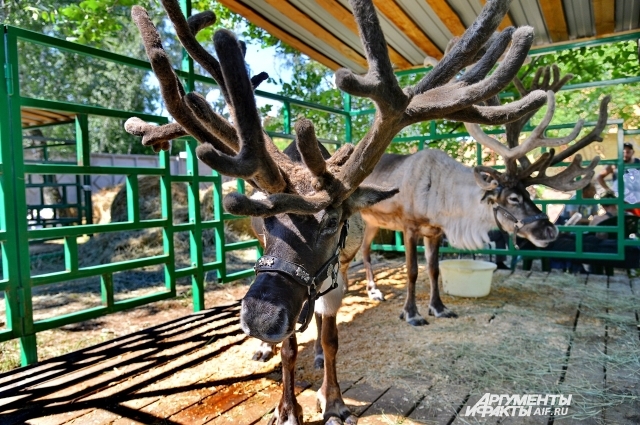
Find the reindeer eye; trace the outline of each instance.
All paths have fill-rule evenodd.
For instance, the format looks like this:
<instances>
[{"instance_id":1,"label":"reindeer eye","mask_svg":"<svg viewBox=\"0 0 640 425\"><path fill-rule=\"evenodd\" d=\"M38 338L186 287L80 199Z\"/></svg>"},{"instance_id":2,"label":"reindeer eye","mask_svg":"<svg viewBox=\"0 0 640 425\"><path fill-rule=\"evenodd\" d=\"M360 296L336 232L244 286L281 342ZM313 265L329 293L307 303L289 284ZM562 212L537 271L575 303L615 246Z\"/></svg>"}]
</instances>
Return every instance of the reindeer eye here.
<instances>
[{"instance_id":1,"label":"reindeer eye","mask_svg":"<svg viewBox=\"0 0 640 425\"><path fill-rule=\"evenodd\" d=\"M520 198L516 195L510 195L508 198L508 202L512 204L519 204L520 202Z\"/></svg>"},{"instance_id":2,"label":"reindeer eye","mask_svg":"<svg viewBox=\"0 0 640 425\"><path fill-rule=\"evenodd\" d=\"M332 231L336 229L339 223L338 219L334 217L327 220L324 230L325 231Z\"/></svg>"}]
</instances>

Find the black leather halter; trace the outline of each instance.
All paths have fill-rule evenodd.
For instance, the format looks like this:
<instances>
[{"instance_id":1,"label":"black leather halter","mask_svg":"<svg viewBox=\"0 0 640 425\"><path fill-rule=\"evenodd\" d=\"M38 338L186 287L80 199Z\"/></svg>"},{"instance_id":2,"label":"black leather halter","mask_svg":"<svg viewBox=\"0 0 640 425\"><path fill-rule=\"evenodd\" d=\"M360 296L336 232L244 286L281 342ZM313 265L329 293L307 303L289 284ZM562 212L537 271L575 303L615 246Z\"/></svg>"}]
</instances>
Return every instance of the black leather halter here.
<instances>
[{"instance_id":1,"label":"black leather halter","mask_svg":"<svg viewBox=\"0 0 640 425\"><path fill-rule=\"evenodd\" d=\"M508 234L509 233L502 226L498 218L498 211L506 218L514 222L514 230L512 234L512 238L515 249L520 249L516 242L516 237L518 230L526 225L535 221L542 220L548 220L548 216L544 213L535 214L535 215L528 216L521 220L517 219L514 215L501 205L495 204L493 207L494 214L494 218L499 229L504 232Z\"/></svg>"},{"instance_id":2,"label":"black leather halter","mask_svg":"<svg viewBox=\"0 0 640 425\"><path fill-rule=\"evenodd\" d=\"M340 251L345 247L348 230L348 221L345 221L343 225L336 250L332 257L320 267L318 271L312 276L303 266L277 257L265 255L258 260L254 267L256 275L261 272L277 272L285 275L301 285L307 287L308 293L308 306L306 318L297 332L304 332L307 328L313 315L315 301L332 290L338 287L337 276L338 278L339 258ZM322 292L318 292L318 290L331 273L331 286L326 290Z\"/></svg>"}]
</instances>

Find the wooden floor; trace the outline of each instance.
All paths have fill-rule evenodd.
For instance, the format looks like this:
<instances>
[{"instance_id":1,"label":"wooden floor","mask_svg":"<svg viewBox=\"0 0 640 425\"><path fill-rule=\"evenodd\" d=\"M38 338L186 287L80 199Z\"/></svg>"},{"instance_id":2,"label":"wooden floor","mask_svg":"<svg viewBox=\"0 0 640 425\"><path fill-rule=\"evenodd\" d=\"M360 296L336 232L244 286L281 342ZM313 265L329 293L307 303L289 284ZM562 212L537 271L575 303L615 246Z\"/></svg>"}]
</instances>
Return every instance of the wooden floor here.
<instances>
[{"instance_id":1,"label":"wooden floor","mask_svg":"<svg viewBox=\"0 0 640 425\"><path fill-rule=\"evenodd\" d=\"M0 424L84 424L266 424L281 394L278 366L239 376L212 378L212 365L227 363L235 347L249 342L238 326L239 303L209 310L38 364L0 375ZM358 424L466 424L470 423L519 424L583 423L628 424L640 423L640 388L637 358L625 364L599 368L585 367L581 353L595 352L610 356L618 347L628 346L639 347L638 314L640 306L624 311L602 311L577 298L571 335L565 351L562 367L556 375L557 383L585 380L595 387L604 387L625 395L624 402L603 407L597 404L597 412L583 420L564 418L560 421L548 414L520 418L464 416L465 409L479 401L479 395L464 387L454 386L416 394L403 385L378 387L363 379L341 383L345 401L360 418ZM625 275L619 274L611 278L590 276L584 282L601 286L609 297L633 299L640 291L640 285ZM300 382L298 386L299 400L305 412L315 412L315 392L321 382ZM632 323L633 332L619 332L610 321L600 320L602 314L626 315L625 324ZM534 281L547 273L533 271L522 274L527 281ZM319 424L321 417L317 415L308 423ZM550 310L548 320L554 320ZM574 394L574 403L580 394Z\"/></svg>"}]
</instances>

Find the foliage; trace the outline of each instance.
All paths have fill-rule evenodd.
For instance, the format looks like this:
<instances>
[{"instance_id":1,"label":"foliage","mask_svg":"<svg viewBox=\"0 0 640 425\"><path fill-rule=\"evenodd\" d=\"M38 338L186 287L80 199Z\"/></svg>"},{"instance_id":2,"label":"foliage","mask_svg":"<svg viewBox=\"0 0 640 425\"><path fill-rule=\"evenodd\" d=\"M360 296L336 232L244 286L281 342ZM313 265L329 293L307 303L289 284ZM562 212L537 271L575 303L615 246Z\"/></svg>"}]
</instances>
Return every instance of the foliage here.
<instances>
[{"instance_id":1,"label":"foliage","mask_svg":"<svg viewBox=\"0 0 640 425\"><path fill-rule=\"evenodd\" d=\"M137 32L129 19L129 9L135 3L148 9L152 17L164 17L158 0L37 0L26 3L7 0L0 0L7 23L140 58L144 58ZM343 104L343 95L334 87L332 72L219 4L208 0L192 0L193 13L212 9L218 18L216 25L197 34L199 40L209 49L214 29L221 27L232 29L240 38L263 48L274 47L282 69L290 70L294 78L287 82L278 76L271 76L271 81L280 85L279 94L308 102L318 103L340 109ZM48 64L57 70L56 74L75 82L74 87L64 86L70 100L83 98L87 103L120 109L155 111L160 107L158 95L145 75L127 76L111 65L91 63L87 58L62 58L59 52L32 52L26 49L22 54L26 59ZM528 83L538 66L558 63L563 73L572 72L575 76L571 84L640 76L637 51L634 41L568 50L537 57L520 71L519 77ZM623 118L627 126L638 127L637 100L640 96L640 87L636 84L564 91L557 95L558 106L553 123L574 122L579 118L596 119L599 100L607 92L614 97L609 108L611 118ZM348 139L342 115L291 105L292 125L298 117L304 116L312 120L321 139L343 142ZM141 150L139 144L121 131L121 123L111 119L113 127L104 124L92 127L92 140L97 140L94 149L133 152ZM459 122L438 121L434 125L428 122L412 125L397 136L401 138L423 137L435 129L437 135L456 134L465 131ZM455 157L473 157L476 147L457 136L450 140L430 141L429 146L445 150ZM261 106L267 131L284 132L285 105L272 104ZM32 82L25 90L29 93L39 93L39 97L49 97L56 93L56 83L45 82L49 77L35 76L32 69L24 72ZM173 30L165 21L156 20L167 50L177 64L181 54L180 47L172 36ZM352 117L352 140L357 141L365 134L373 119L373 114L363 114ZM409 154L418 148L418 141L392 143L390 151ZM224 112L224 106L212 87L201 87L219 112ZM366 99L351 98L353 111L371 109L373 105ZM399 77L401 85L412 85L424 75L418 73ZM118 93L117 97L110 97L108 93ZM539 114L532 122L539 121ZM508 91L516 92L512 86Z\"/></svg>"},{"instance_id":2,"label":"foliage","mask_svg":"<svg viewBox=\"0 0 640 425\"><path fill-rule=\"evenodd\" d=\"M640 64L635 40L615 43L590 47L583 47L560 51L556 53L535 57L531 63L520 71L519 77L528 84L538 67L557 63L563 75L569 73L574 74L573 79L565 86L634 77L640 76ZM609 106L609 119L624 119L626 127L637 128L640 124L640 116L637 109L637 100L640 96L640 84L625 84L590 88L578 90L566 90L557 94L557 103L563 106L556 109L554 123L576 122L580 117L591 121L597 118L600 99L607 94L612 94L612 100ZM510 89L515 92L515 87Z\"/></svg>"}]
</instances>

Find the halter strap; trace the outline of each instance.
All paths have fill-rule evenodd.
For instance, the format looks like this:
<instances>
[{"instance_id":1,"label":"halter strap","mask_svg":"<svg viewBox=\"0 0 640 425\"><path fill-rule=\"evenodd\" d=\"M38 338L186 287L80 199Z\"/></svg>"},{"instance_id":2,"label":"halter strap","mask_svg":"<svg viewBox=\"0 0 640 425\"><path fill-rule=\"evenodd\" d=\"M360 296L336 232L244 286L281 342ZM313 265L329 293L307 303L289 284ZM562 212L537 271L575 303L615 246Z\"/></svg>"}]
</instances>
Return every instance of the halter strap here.
<instances>
[{"instance_id":1,"label":"halter strap","mask_svg":"<svg viewBox=\"0 0 640 425\"><path fill-rule=\"evenodd\" d=\"M294 281L299 284L306 287L308 292L308 307L306 317L297 332L304 332L310 323L313 314L315 301L332 290L338 288L337 275L338 277L339 256L340 252L345 246L348 233L348 221L344 221L337 247L335 252L318 270L313 276L301 265L273 256L266 255L261 257L256 263L254 267L256 274L268 271L281 273L289 277ZM329 288L322 292L318 293L318 289L329 276L329 272L331 275L332 282Z\"/></svg>"},{"instance_id":2,"label":"halter strap","mask_svg":"<svg viewBox=\"0 0 640 425\"><path fill-rule=\"evenodd\" d=\"M514 230L511 235L515 249L520 249L516 242L516 237L518 230L526 225L535 221L542 220L548 220L547 214L543 213L528 216L521 220L517 219L514 215L501 205L495 204L493 207L494 219L499 229L504 232L508 234L509 233L502 226L498 218L498 211L505 217L514 222Z\"/></svg>"}]
</instances>

